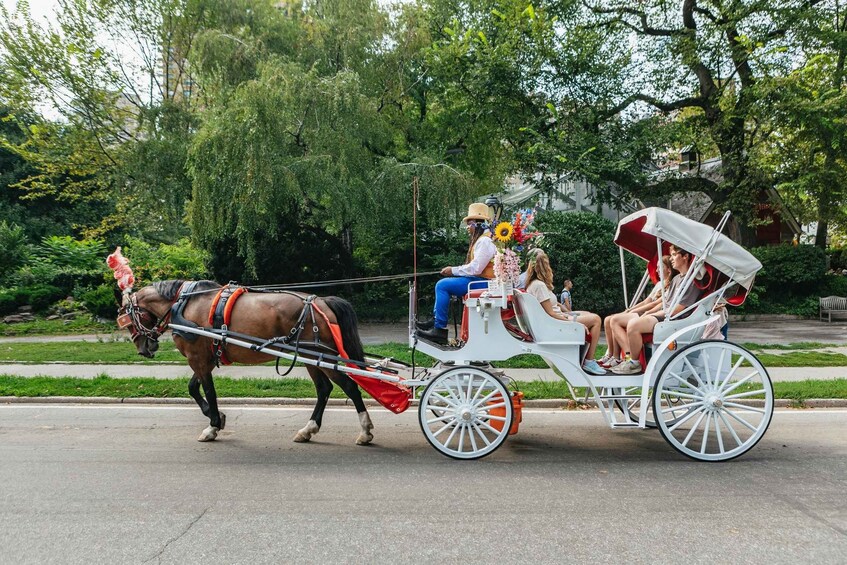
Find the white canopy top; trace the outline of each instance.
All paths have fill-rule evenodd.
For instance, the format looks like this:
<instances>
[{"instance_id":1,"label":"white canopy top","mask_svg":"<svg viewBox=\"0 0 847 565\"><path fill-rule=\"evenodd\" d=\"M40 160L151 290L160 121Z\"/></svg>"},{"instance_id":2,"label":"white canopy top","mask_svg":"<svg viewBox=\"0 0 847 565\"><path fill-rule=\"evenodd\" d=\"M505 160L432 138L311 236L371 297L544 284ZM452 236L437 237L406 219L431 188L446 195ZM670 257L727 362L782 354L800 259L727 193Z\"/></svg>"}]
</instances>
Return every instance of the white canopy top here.
<instances>
[{"instance_id":1,"label":"white canopy top","mask_svg":"<svg viewBox=\"0 0 847 565\"><path fill-rule=\"evenodd\" d=\"M717 239L714 246L705 259L708 264L748 290L752 287L755 275L762 267L761 263L745 249L722 234L716 233L714 228L692 220L666 209L655 207L651 207L631 214L620 220L615 237L616 244L649 262L658 255L656 238L660 238L664 241L690 252L697 256L702 256L714 234Z\"/></svg>"}]
</instances>

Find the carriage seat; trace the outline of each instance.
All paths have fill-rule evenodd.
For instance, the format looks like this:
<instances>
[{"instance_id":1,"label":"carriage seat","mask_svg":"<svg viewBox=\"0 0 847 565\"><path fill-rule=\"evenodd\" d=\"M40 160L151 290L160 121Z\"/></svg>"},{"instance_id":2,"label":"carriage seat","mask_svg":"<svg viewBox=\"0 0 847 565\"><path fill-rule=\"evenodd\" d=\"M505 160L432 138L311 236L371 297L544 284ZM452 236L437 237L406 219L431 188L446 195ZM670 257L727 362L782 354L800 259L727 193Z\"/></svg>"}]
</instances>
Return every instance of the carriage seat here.
<instances>
[{"instance_id":1,"label":"carriage seat","mask_svg":"<svg viewBox=\"0 0 847 565\"><path fill-rule=\"evenodd\" d=\"M512 296L516 320L521 330L532 337L532 341L540 344L547 343L583 345L590 341L590 335L586 327L579 322L558 320L548 315L533 295L521 292L515 292Z\"/></svg>"},{"instance_id":2,"label":"carriage seat","mask_svg":"<svg viewBox=\"0 0 847 565\"><path fill-rule=\"evenodd\" d=\"M679 319L664 321L657 323L653 331L653 344L659 344L668 338L675 332L688 326L693 325L706 320L715 304L718 296L714 296L702 302L688 315ZM705 330L705 326L701 326L682 336L678 341L682 345L694 342L700 340Z\"/></svg>"}]
</instances>

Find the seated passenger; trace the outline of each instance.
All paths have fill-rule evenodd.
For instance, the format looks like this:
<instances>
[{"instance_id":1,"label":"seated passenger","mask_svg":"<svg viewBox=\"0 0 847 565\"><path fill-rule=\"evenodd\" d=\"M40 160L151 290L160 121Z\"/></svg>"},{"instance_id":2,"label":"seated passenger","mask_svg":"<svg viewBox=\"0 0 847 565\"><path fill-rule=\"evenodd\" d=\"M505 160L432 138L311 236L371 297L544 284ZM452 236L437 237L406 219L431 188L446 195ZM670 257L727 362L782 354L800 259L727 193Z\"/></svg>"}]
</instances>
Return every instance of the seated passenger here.
<instances>
[{"instance_id":1,"label":"seated passenger","mask_svg":"<svg viewBox=\"0 0 847 565\"><path fill-rule=\"evenodd\" d=\"M677 314L698 301L702 291L692 282L680 297L678 303L672 312L664 312L661 302L654 308L642 315L629 321L627 325L624 347L631 351L631 358L612 369L612 373L624 375L641 373L644 369L638 359L639 359L643 346L642 334L652 333L654 328L657 323L672 315ZM673 269L677 270L679 274L674 277L668 290L668 305L675 300L682 282L691 265L694 256L689 252L675 246L671 244L671 262Z\"/></svg>"},{"instance_id":2,"label":"seated passenger","mask_svg":"<svg viewBox=\"0 0 847 565\"><path fill-rule=\"evenodd\" d=\"M464 296L467 292L469 282L480 281L494 278L493 260L496 254L496 248L491 238L489 210L485 204L475 203L469 206L467 217L463 219L470 237L470 242L465 265L458 266L446 266L441 271L441 275L447 278L439 280L435 289L435 302L432 322L417 324L418 336L437 343L447 344L447 326L450 296Z\"/></svg>"},{"instance_id":3,"label":"seated passenger","mask_svg":"<svg viewBox=\"0 0 847 565\"><path fill-rule=\"evenodd\" d=\"M569 321L573 319L581 323L590 330L591 338L583 368L586 372L596 375L603 375L607 372L599 366L594 358L597 344L599 339L601 322L600 317L596 314L584 311L578 311L567 314L563 313L558 303L556 295L552 292L553 284L553 272L547 254L540 249L530 256L527 272L527 293L534 296L548 315L560 320Z\"/></svg>"},{"instance_id":4,"label":"seated passenger","mask_svg":"<svg viewBox=\"0 0 847 565\"><path fill-rule=\"evenodd\" d=\"M626 328L629 321L638 317L643 313L650 311L661 304L662 288L661 279L647 297L637 304L621 312L605 317L604 326L608 348L606 353L598 363L603 367L608 369L613 368L623 362L628 352L623 346L626 342ZM672 269L670 256L666 255L662 257L663 278L666 291L669 287L672 279L676 272Z\"/></svg>"}]
</instances>

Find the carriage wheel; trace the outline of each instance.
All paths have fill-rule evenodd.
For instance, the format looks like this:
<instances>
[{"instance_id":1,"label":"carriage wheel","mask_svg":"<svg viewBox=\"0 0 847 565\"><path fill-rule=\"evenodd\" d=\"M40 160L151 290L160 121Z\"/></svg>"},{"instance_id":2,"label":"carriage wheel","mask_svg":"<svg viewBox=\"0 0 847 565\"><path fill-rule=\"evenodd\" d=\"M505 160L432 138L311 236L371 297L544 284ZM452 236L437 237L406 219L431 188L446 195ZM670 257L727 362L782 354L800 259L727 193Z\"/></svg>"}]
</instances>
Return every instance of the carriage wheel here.
<instances>
[{"instance_id":1,"label":"carriage wheel","mask_svg":"<svg viewBox=\"0 0 847 565\"><path fill-rule=\"evenodd\" d=\"M674 449L691 458L706 461L726 461L742 455L756 445L768 428L773 414L773 388L766 369L753 354L736 344L722 341L703 341L686 346L675 353L663 367L655 384L653 396L653 414L658 416L658 427L662 435Z\"/></svg>"},{"instance_id":2,"label":"carriage wheel","mask_svg":"<svg viewBox=\"0 0 847 565\"><path fill-rule=\"evenodd\" d=\"M633 422L638 422L639 418L640 404L640 399L620 399L615 401L615 404L619 410ZM651 400L652 390L649 390L647 399L648 407L645 423L645 428L656 428L657 426L652 414L652 402ZM630 387L626 388L617 388L611 389L613 395L632 395L641 393L641 387Z\"/></svg>"},{"instance_id":3,"label":"carriage wheel","mask_svg":"<svg viewBox=\"0 0 847 565\"><path fill-rule=\"evenodd\" d=\"M501 381L491 374L475 367L458 367L444 372L430 381L420 398L419 413L420 426L428 442L444 455L458 459L475 459L483 457L495 451L507 438L513 421L513 407L508 391Z\"/></svg>"}]
</instances>

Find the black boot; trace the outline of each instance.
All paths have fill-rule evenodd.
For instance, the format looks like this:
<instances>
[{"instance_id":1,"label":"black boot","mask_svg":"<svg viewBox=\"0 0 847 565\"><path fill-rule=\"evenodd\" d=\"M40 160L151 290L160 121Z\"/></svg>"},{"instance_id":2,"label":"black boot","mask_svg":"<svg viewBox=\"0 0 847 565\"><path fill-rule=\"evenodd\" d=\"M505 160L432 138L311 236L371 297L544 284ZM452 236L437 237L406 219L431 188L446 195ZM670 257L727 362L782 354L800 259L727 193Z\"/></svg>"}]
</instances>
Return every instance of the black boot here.
<instances>
[{"instance_id":1,"label":"black boot","mask_svg":"<svg viewBox=\"0 0 847 565\"><path fill-rule=\"evenodd\" d=\"M429 319L416 322L415 327L419 330L429 330L434 327L434 318Z\"/></svg>"},{"instance_id":2,"label":"black boot","mask_svg":"<svg viewBox=\"0 0 847 565\"><path fill-rule=\"evenodd\" d=\"M416 333L418 337L434 343L445 345L448 343L448 329L433 327L428 330L420 330Z\"/></svg>"}]
</instances>

